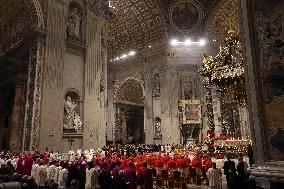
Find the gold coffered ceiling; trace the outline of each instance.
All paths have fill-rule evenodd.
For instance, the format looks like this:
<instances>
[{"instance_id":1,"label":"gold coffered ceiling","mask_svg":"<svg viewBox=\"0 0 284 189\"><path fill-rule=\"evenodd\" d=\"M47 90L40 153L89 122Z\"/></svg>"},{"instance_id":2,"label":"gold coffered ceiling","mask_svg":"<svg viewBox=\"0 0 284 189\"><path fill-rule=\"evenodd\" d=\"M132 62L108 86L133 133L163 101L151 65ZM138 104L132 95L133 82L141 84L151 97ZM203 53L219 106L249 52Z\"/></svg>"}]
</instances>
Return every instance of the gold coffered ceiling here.
<instances>
[{"instance_id":1,"label":"gold coffered ceiling","mask_svg":"<svg viewBox=\"0 0 284 189\"><path fill-rule=\"evenodd\" d=\"M239 10L238 0L223 0L218 3L218 4L212 11L210 17L209 15L208 20L206 26L206 31L209 38L211 40L215 39L220 45L220 43L224 43L224 39L225 39L229 30L233 30L235 32L239 35L240 31L240 27Z\"/></svg>"},{"instance_id":2,"label":"gold coffered ceiling","mask_svg":"<svg viewBox=\"0 0 284 189\"><path fill-rule=\"evenodd\" d=\"M160 9L159 1L155 0L114 0L115 6L118 11L118 14L116 18L110 21L109 28L109 55L114 56L120 53L123 53L130 50L137 50L162 41L165 40L166 31L165 30L164 18Z\"/></svg>"}]
</instances>

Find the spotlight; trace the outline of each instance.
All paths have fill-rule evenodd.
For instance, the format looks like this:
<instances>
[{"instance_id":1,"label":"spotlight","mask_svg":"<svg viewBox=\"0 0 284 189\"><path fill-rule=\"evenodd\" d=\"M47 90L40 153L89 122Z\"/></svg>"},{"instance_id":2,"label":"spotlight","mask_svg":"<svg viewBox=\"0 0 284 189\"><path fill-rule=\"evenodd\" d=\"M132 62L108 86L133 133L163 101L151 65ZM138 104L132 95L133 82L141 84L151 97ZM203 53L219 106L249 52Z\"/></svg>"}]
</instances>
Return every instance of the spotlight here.
<instances>
[{"instance_id":1,"label":"spotlight","mask_svg":"<svg viewBox=\"0 0 284 189\"><path fill-rule=\"evenodd\" d=\"M123 58L125 58L129 55L125 54L124 54L120 57Z\"/></svg>"},{"instance_id":2,"label":"spotlight","mask_svg":"<svg viewBox=\"0 0 284 189\"><path fill-rule=\"evenodd\" d=\"M175 46L179 43L178 42L176 39L172 39L171 41L171 45L174 46Z\"/></svg>"},{"instance_id":3,"label":"spotlight","mask_svg":"<svg viewBox=\"0 0 284 189\"><path fill-rule=\"evenodd\" d=\"M151 48L153 46L150 45L147 47Z\"/></svg>"},{"instance_id":4,"label":"spotlight","mask_svg":"<svg viewBox=\"0 0 284 189\"><path fill-rule=\"evenodd\" d=\"M202 38L199 42L200 47L201 46L204 46L206 43L207 42L203 39Z\"/></svg>"},{"instance_id":5,"label":"spotlight","mask_svg":"<svg viewBox=\"0 0 284 189\"><path fill-rule=\"evenodd\" d=\"M130 51L129 55L132 56L136 54L136 52L134 51Z\"/></svg>"},{"instance_id":6,"label":"spotlight","mask_svg":"<svg viewBox=\"0 0 284 189\"><path fill-rule=\"evenodd\" d=\"M188 39L183 43L187 46L191 45L192 41L189 39Z\"/></svg>"}]
</instances>

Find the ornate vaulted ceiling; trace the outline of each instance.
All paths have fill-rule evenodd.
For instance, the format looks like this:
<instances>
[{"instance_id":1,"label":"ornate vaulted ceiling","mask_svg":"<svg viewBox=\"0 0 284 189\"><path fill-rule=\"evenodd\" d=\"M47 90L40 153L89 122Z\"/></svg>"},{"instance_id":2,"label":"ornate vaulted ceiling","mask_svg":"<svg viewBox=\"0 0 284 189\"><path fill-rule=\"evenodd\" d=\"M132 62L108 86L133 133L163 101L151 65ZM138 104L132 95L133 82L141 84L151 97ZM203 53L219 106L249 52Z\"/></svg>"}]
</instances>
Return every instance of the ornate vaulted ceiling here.
<instances>
[{"instance_id":1,"label":"ornate vaulted ceiling","mask_svg":"<svg viewBox=\"0 0 284 189\"><path fill-rule=\"evenodd\" d=\"M47 5L47 0L1 0L0 3L0 54L2 53L21 40L24 36L26 34L39 26L39 17L45 15L46 15ZM38 14L41 13L41 15Z\"/></svg>"},{"instance_id":2,"label":"ornate vaulted ceiling","mask_svg":"<svg viewBox=\"0 0 284 189\"><path fill-rule=\"evenodd\" d=\"M167 41L167 36L179 34L178 32L174 30L170 23L169 18L170 11L174 4L180 2L180 0L113 0L119 15L109 22L109 40L108 47L110 58L116 55L120 55L131 50L140 50L151 45ZM38 17L39 12L36 8L36 4L39 6L44 17L44 21L46 24L47 6L48 0L2 0L0 3L0 54L21 40L25 34L37 27L39 22ZM195 31L199 34L205 31L210 39L216 39L221 42L226 34L228 30L232 29L239 33L238 0L198 0L198 2L202 8L204 18L199 28Z\"/></svg>"},{"instance_id":3,"label":"ornate vaulted ceiling","mask_svg":"<svg viewBox=\"0 0 284 189\"><path fill-rule=\"evenodd\" d=\"M213 10L208 18L208 20L206 26L206 31L208 36L211 40L216 39L219 44L224 42L225 36L226 38L228 30L232 30L235 32L239 35L240 33L240 28L239 9L238 0L221 0Z\"/></svg>"},{"instance_id":4,"label":"ornate vaulted ceiling","mask_svg":"<svg viewBox=\"0 0 284 189\"><path fill-rule=\"evenodd\" d=\"M156 0L114 0L115 7L118 11L118 15L115 19L111 20L109 27L109 54L114 56L119 53L123 53L129 50L133 49L137 50L148 46L165 40L166 34L166 29L165 22L161 8L160 3Z\"/></svg>"},{"instance_id":5,"label":"ornate vaulted ceiling","mask_svg":"<svg viewBox=\"0 0 284 189\"><path fill-rule=\"evenodd\" d=\"M193 31L186 33L181 33L173 27L170 21L170 14L173 7L180 2L189 0L113 0L118 11L117 17L109 22L109 43L108 47L110 58L120 55L131 50L140 50L151 45L162 42L167 42L167 37L183 35L190 36L196 36L201 35L205 32L210 39L215 39L222 42L227 33L231 29L239 33L239 19L238 0L191 0L189 2L194 2L200 5L202 14L202 20L200 26Z\"/></svg>"}]
</instances>

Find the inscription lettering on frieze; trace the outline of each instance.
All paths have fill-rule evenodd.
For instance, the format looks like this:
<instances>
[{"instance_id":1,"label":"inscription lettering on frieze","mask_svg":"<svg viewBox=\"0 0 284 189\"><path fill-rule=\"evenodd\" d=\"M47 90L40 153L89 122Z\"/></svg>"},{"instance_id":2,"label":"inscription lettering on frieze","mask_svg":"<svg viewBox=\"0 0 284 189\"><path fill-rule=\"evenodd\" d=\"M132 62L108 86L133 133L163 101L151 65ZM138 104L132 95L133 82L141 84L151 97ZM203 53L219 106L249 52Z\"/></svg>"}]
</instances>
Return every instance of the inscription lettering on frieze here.
<instances>
[{"instance_id":1,"label":"inscription lettering on frieze","mask_svg":"<svg viewBox=\"0 0 284 189\"><path fill-rule=\"evenodd\" d=\"M167 52L167 57L172 58L197 58L202 57L203 52L205 52L205 49L169 49Z\"/></svg>"}]
</instances>

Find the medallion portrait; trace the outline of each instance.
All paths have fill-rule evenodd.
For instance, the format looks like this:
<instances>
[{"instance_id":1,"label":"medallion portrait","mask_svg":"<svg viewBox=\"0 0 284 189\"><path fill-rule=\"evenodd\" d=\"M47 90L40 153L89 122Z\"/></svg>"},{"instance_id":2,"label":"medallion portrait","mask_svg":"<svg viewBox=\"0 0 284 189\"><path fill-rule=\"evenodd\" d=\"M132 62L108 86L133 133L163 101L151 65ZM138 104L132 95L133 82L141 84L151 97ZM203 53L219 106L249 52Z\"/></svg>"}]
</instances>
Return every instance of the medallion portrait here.
<instances>
[{"instance_id":1,"label":"medallion portrait","mask_svg":"<svg viewBox=\"0 0 284 189\"><path fill-rule=\"evenodd\" d=\"M199 5L191 1L182 1L173 6L172 11L171 9L170 17L171 23L175 29L180 30L178 31L185 32L192 31L197 28L200 23L201 19L201 10Z\"/></svg>"}]
</instances>

